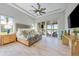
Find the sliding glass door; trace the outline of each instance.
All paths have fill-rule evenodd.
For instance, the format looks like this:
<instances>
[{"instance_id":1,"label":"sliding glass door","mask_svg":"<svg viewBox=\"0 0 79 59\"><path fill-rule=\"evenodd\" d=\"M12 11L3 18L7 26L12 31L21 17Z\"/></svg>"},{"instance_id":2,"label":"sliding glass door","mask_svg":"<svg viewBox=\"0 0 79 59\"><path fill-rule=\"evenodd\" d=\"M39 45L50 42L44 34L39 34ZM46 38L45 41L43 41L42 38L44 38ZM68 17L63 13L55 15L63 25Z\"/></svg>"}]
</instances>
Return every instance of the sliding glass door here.
<instances>
[{"instance_id":1,"label":"sliding glass door","mask_svg":"<svg viewBox=\"0 0 79 59\"><path fill-rule=\"evenodd\" d=\"M54 33L57 34L58 34L58 24L48 24L47 27L47 34L48 36L52 36Z\"/></svg>"}]
</instances>

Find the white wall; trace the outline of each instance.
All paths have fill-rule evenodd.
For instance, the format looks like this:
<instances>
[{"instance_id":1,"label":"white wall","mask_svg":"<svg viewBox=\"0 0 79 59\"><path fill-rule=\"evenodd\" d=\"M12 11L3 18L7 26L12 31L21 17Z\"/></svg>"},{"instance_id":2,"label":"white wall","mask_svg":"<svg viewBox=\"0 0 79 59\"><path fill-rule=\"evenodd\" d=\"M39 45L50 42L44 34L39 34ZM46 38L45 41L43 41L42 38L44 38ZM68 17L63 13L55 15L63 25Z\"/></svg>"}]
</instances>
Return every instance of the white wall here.
<instances>
[{"instance_id":1,"label":"white wall","mask_svg":"<svg viewBox=\"0 0 79 59\"><path fill-rule=\"evenodd\" d=\"M37 22L38 23L39 22L51 20L59 22L58 23L59 27L58 34L59 32L59 37L60 39L61 31L61 30L65 29L65 11L63 11L58 13L57 13L46 16L42 18L37 19L36 23Z\"/></svg>"},{"instance_id":2,"label":"white wall","mask_svg":"<svg viewBox=\"0 0 79 59\"><path fill-rule=\"evenodd\" d=\"M36 20L37 24L39 22L51 20L55 21L59 21L58 22L60 29L66 28L65 27L65 11L61 11L63 12L60 12L53 14L40 18Z\"/></svg>"},{"instance_id":3,"label":"white wall","mask_svg":"<svg viewBox=\"0 0 79 59\"><path fill-rule=\"evenodd\" d=\"M68 28L68 17L70 14L78 4L79 3L70 3L69 5L68 3L65 11L65 28Z\"/></svg>"},{"instance_id":4,"label":"white wall","mask_svg":"<svg viewBox=\"0 0 79 59\"><path fill-rule=\"evenodd\" d=\"M65 6L65 10L58 12L60 11L55 12L57 11L53 12L51 12L52 14L42 17L40 17L40 18L36 20L36 22L40 22L50 20L55 20L59 21L59 25L60 24L62 28L68 28L68 17L69 15L78 4L79 3L67 3Z\"/></svg>"},{"instance_id":5,"label":"white wall","mask_svg":"<svg viewBox=\"0 0 79 59\"><path fill-rule=\"evenodd\" d=\"M21 12L15 8L14 8L11 6L7 4L2 4L4 3L0 4L0 15L2 15L13 16L15 20L16 24L17 23L25 24L28 25L26 24L31 25L34 21L32 18L25 14Z\"/></svg>"},{"instance_id":6,"label":"white wall","mask_svg":"<svg viewBox=\"0 0 79 59\"><path fill-rule=\"evenodd\" d=\"M45 16L41 18L39 18L36 20L35 20L29 16L25 14L13 7L7 4L0 4L0 16L1 14L4 15L13 16L15 19L16 24L17 23L25 24L28 25L26 24L30 25L35 23L36 22L40 22L50 20L57 20L59 25L59 29L61 30L65 28L68 28L68 24L67 20L69 20L67 18L68 16L77 5L77 3L73 4L74 3L70 4L72 3L69 4L68 3L65 11L58 12Z\"/></svg>"}]
</instances>

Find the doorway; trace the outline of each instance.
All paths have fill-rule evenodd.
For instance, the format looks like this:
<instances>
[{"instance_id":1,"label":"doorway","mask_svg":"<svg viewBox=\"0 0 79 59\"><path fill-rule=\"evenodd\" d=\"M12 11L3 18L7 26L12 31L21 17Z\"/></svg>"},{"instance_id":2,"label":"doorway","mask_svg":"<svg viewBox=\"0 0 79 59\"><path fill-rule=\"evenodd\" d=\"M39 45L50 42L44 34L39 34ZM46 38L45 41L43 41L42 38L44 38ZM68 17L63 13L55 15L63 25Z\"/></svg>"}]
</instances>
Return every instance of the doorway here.
<instances>
[{"instance_id":1,"label":"doorway","mask_svg":"<svg viewBox=\"0 0 79 59\"><path fill-rule=\"evenodd\" d=\"M58 25L57 21L55 21L49 20L51 21L47 21L41 22L37 24L37 28L38 32L42 34L43 35L56 37L58 36Z\"/></svg>"},{"instance_id":2,"label":"doorway","mask_svg":"<svg viewBox=\"0 0 79 59\"><path fill-rule=\"evenodd\" d=\"M58 23L56 22L50 22L52 23L48 22L46 28L47 26L47 36L57 37L58 35Z\"/></svg>"}]
</instances>

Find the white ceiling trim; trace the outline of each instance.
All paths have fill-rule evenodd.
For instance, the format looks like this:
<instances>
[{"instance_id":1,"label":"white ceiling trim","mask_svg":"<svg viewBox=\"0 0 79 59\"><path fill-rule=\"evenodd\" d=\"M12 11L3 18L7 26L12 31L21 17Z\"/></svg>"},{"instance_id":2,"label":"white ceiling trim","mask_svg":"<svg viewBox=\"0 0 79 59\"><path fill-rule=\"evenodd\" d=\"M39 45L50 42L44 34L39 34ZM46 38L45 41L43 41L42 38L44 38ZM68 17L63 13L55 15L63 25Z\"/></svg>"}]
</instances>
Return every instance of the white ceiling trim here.
<instances>
[{"instance_id":1,"label":"white ceiling trim","mask_svg":"<svg viewBox=\"0 0 79 59\"><path fill-rule=\"evenodd\" d=\"M15 8L29 16L35 20L43 17L48 16L52 14L58 13L64 11L65 11L65 9L61 9L61 8L48 12L49 13L41 16L37 16L37 17L33 15L19 6L13 3L9 3L9 5Z\"/></svg>"},{"instance_id":2,"label":"white ceiling trim","mask_svg":"<svg viewBox=\"0 0 79 59\"><path fill-rule=\"evenodd\" d=\"M54 14L59 13L65 11L65 9L59 9L61 8L48 12L48 14L37 17L39 18L44 17Z\"/></svg>"},{"instance_id":3,"label":"white ceiling trim","mask_svg":"<svg viewBox=\"0 0 79 59\"><path fill-rule=\"evenodd\" d=\"M34 19L35 20L36 19L34 15L31 14L27 11L17 5L13 3L11 3L7 4L11 6L24 13L28 16Z\"/></svg>"}]
</instances>

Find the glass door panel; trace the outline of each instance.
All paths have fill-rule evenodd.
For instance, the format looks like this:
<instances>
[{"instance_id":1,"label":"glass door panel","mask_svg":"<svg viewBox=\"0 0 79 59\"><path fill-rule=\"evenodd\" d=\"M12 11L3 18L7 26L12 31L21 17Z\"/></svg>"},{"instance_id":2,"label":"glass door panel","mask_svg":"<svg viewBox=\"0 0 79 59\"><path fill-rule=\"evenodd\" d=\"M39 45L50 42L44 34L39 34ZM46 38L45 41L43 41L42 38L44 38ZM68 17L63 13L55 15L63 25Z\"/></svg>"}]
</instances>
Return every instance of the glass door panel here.
<instances>
[{"instance_id":1,"label":"glass door panel","mask_svg":"<svg viewBox=\"0 0 79 59\"><path fill-rule=\"evenodd\" d=\"M56 34L58 34L58 24L48 24L47 27L47 34L51 36L55 33Z\"/></svg>"}]
</instances>

